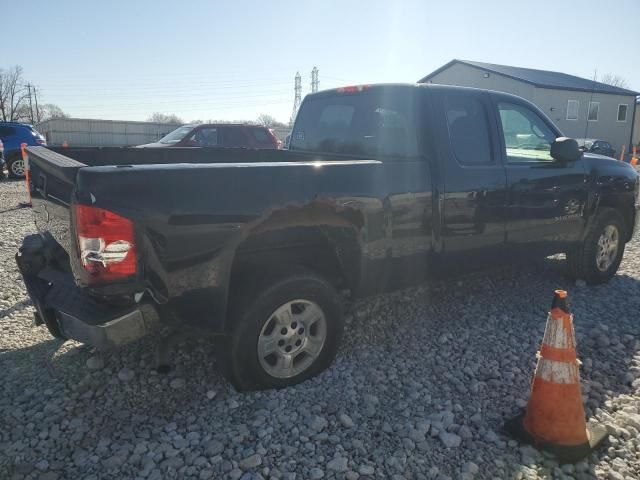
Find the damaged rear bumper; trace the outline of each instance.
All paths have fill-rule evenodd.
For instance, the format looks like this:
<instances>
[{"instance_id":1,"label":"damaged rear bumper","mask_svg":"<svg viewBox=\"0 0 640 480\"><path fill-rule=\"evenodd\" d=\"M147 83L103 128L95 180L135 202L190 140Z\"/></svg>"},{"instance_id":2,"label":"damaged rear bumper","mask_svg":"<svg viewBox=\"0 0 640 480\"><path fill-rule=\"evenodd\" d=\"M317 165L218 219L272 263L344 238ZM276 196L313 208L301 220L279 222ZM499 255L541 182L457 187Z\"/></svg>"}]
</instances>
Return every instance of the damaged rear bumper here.
<instances>
[{"instance_id":1,"label":"damaged rear bumper","mask_svg":"<svg viewBox=\"0 0 640 480\"><path fill-rule=\"evenodd\" d=\"M145 302L127 306L112 306L97 302L75 285L71 274L47 265L43 239L36 234L25 238L16 256L16 261L36 310L35 324L46 324L52 334L57 337L77 340L102 350L108 350L131 342L145 336L159 326L159 314L154 304Z\"/></svg>"}]
</instances>

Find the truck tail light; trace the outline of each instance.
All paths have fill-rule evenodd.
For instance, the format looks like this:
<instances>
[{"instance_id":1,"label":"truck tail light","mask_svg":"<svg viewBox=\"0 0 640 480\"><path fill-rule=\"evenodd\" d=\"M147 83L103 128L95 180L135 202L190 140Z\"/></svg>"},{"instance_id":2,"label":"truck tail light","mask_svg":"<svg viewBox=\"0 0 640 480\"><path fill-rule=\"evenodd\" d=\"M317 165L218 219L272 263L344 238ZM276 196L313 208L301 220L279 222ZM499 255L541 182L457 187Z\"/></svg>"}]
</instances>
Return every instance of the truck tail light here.
<instances>
[{"instance_id":1,"label":"truck tail light","mask_svg":"<svg viewBox=\"0 0 640 480\"><path fill-rule=\"evenodd\" d=\"M89 274L89 284L101 281L123 279L134 275L137 270L137 255L135 242L133 221L107 210L87 205L77 204L75 208L75 222L78 246L82 265Z\"/></svg>"},{"instance_id":2,"label":"truck tail light","mask_svg":"<svg viewBox=\"0 0 640 480\"><path fill-rule=\"evenodd\" d=\"M362 85L356 85L340 87L336 89L337 93L357 93L367 89L370 88L370 85L366 84Z\"/></svg>"}]
</instances>

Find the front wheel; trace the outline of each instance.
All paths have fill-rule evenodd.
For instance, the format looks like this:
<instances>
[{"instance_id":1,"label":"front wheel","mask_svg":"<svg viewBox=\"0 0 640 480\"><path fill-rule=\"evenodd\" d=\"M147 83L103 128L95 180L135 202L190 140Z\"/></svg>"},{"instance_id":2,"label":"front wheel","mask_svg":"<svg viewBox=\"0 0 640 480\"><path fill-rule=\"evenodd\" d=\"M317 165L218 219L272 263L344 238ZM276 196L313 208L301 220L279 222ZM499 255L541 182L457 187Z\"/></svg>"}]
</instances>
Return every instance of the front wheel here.
<instances>
[{"instance_id":1,"label":"front wheel","mask_svg":"<svg viewBox=\"0 0 640 480\"><path fill-rule=\"evenodd\" d=\"M24 162L22 158L18 156L12 158L7 161L7 167L10 178L25 178L25 167Z\"/></svg>"},{"instance_id":2,"label":"front wheel","mask_svg":"<svg viewBox=\"0 0 640 480\"><path fill-rule=\"evenodd\" d=\"M567 259L569 274L576 279L583 279L589 284L599 284L608 282L617 272L623 256L625 245L624 239L626 235L625 225L621 215L614 209L603 209L596 217L588 229L583 242L567 252Z\"/></svg>"},{"instance_id":3,"label":"front wheel","mask_svg":"<svg viewBox=\"0 0 640 480\"><path fill-rule=\"evenodd\" d=\"M239 390L250 390L285 387L299 383L318 374L329 366L335 357L342 335L344 324L340 297L334 288L327 281L311 272L301 271L262 282L250 291L240 292L231 308L231 319L235 324L231 338L222 340L217 347L219 362L227 379Z\"/></svg>"}]
</instances>

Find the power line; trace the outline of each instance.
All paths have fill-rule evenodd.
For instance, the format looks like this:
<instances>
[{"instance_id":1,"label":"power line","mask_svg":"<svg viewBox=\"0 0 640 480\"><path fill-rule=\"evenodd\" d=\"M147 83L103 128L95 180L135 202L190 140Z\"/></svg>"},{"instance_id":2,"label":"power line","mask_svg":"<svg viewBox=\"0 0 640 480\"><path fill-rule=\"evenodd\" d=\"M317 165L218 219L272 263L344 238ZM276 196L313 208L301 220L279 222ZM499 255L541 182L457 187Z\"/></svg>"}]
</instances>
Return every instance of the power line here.
<instances>
[{"instance_id":1,"label":"power line","mask_svg":"<svg viewBox=\"0 0 640 480\"><path fill-rule=\"evenodd\" d=\"M65 98L83 96L89 96L95 98L113 98L117 99L126 98L146 98L150 97L157 98L165 97L169 98L192 97L205 96L209 98L216 97L222 98L264 96L270 95L283 94L290 91L289 89L277 88L279 89L261 90L250 90L246 92L221 92L209 91L187 90L179 90L167 92L144 92L136 93L130 92L121 94L101 92L79 92L64 94L51 94L51 97L60 98Z\"/></svg>"},{"instance_id":2,"label":"power line","mask_svg":"<svg viewBox=\"0 0 640 480\"><path fill-rule=\"evenodd\" d=\"M211 110L227 108L257 108L266 105L273 105L290 104L290 99L284 99L270 102L260 102L259 105L251 103L241 102L237 102L221 104L203 104L202 102L189 104L181 104L173 106L168 105L158 106L157 109L209 109ZM105 107L109 110L127 110L156 109L156 104L151 104L143 105L137 104L121 105L105 104L103 105L87 105L83 106L69 107L69 111L84 110L94 110L101 109Z\"/></svg>"},{"instance_id":3,"label":"power line","mask_svg":"<svg viewBox=\"0 0 640 480\"><path fill-rule=\"evenodd\" d=\"M31 87L32 88L31 84L27 84L26 86L28 90L29 105L30 113L30 123L33 124L34 120L33 109Z\"/></svg>"},{"instance_id":4,"label":"power line","mask_svg":"<svg viewBox=\"0 0 640 480\"><path fill-rule=\"evenodd\" d=\"M36 110L36 123L40 123L40 112L38 107L37 94L36 88L34 85L33 89L34 93L34 97Z\"/></svg>"}]
</instances>

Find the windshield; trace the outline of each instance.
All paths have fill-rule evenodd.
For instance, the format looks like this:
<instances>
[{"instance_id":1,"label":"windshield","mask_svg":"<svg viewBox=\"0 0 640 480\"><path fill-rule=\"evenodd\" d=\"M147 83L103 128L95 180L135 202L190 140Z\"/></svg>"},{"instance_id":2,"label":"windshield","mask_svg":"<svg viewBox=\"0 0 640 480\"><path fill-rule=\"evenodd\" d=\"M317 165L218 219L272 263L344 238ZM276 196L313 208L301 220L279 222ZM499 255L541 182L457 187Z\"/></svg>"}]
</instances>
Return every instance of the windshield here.
<instances>
[{"instance_id":1,"label":"windshield","mask_svg":"<svg viewBox=\"0 0 640 480\"><path fill-rule=\"evenodd\" d=\"M173 144L177 143L183 139L187 134L193 130L194 126L182 126L168 134L159 140L159 143L166 144Z\"/></svg>"}]
</instances>

